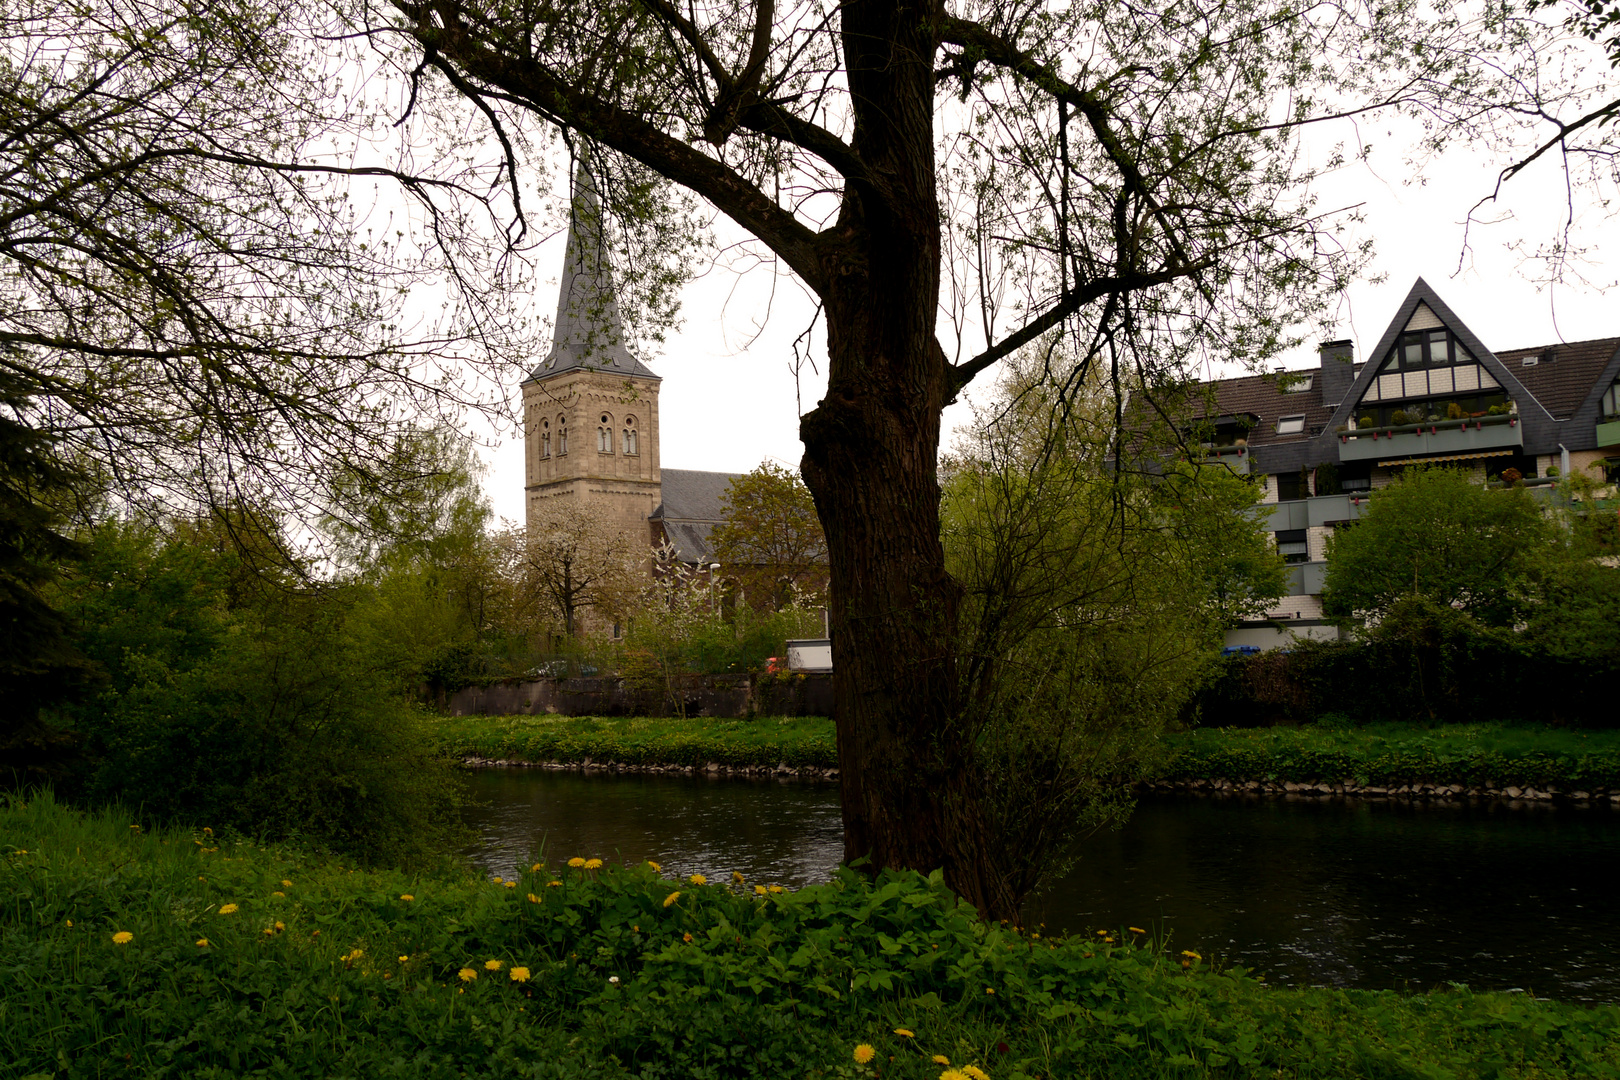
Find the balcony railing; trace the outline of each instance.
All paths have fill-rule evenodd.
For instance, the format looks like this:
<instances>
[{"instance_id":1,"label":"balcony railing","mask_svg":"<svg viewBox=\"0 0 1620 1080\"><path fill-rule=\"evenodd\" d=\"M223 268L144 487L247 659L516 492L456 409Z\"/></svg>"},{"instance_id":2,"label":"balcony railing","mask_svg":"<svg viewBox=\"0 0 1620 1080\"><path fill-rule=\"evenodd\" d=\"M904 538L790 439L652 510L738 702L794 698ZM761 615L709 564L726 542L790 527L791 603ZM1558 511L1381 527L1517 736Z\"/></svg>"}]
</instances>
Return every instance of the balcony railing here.
<instances>
[{"instance_id":1,"label":"balcony railing","mask_svg":"<svg viewBox=\"0 0 1620 1080\"><path fill-rule=\"evenodd\" d=\"M1476 451L1523 446L1523 430L1516 415L1499 415L1457 420L1447 420L1340 432L1340 460L1347 461L1446 454L1465 454Z\"/></svg>"}]
</instances>

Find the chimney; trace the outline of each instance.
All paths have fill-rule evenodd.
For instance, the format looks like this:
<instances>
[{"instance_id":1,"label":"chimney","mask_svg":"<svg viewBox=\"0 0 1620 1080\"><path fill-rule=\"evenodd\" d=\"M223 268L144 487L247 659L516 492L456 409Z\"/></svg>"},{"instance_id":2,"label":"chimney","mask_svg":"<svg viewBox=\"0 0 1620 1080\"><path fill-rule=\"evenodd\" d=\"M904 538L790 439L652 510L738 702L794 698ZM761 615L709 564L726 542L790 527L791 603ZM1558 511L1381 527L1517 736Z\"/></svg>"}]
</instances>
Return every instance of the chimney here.
<instances>
[{"instance_id":1,"label":"chimney","mask_svg":"<svg viewBox=\"0 0 1620 1080\"><path fill-rule=\"evenodd\" d=\"M1336 408L1344 399L1354 382L1355 376L1353 361L1353 342L1347 339L1321 343L1319 347L1321 367L1319 387L1323 404L1330 409Z\"/></svg>"}]
</instances>

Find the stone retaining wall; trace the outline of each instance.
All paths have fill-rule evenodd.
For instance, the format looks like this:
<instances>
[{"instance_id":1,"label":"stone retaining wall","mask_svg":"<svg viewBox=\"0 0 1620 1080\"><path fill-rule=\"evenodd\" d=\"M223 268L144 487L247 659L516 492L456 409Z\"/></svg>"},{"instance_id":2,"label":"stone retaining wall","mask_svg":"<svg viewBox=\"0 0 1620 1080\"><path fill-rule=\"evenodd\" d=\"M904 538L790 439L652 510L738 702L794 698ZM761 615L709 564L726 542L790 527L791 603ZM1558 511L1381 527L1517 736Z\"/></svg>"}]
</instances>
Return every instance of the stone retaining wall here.
<instances>
[{"instance_id":1,"label":"stone retaining wall","mask_svg":"<svg viewBox=\"0 0 1620 1080\"><path fill-rule=\"evenodd\" d=\"M1620 793L1607 790L1547 790L1510 786L1503 788L1472 787L1455 784L1409 784L1390 787L1349 783L1258 781L1223 780L1159 781L1143 785L1147 790L1325 797L1372 797L1422 799L1477 799L1482 798L1540 802L1565 801L1588 804L1608 803L1620 806Z\"/></svg>"},{"instance_id":2,"label":"stone retaining wall","mask_svg":"<svg viewBox=\"0 0 1620 1080\"><path fill-rule=\"evenodd\" d=\"M823 673L797 673L786 676L716 675L679 676L666 686L634 686L619 678L543 679L467 687L449 696L445 706L451 715L516 715L553 714L569 716L685 716L740 718L751 716L832 716L832 675Z\"/></svg>"}]
</instances>

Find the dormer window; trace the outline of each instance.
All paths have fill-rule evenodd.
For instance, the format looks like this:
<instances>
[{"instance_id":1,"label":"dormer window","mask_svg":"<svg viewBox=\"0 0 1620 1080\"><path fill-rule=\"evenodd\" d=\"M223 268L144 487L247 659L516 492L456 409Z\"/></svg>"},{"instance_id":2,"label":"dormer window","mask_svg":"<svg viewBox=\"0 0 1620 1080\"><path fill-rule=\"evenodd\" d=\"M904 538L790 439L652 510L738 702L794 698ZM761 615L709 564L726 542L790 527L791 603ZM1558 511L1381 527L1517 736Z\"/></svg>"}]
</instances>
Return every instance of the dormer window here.
<instances>
[{"instance_id":1,"label":"dormer window","mask_svg":"<svg viewBox=\"0 0 1620 1080\"><path fill-rule=\"evenodd\" d=\"M1278 377L1278 387L1281 392L1290 394L1307 392L1312 389L1314 381L1314 373L1284 373Z\"/></svg>"},{"instance_id":2,"label":"dormer window","mask_svg":"<svg viewBox=\"0 0 1620 1080\"><path fill-rule=\"evenodd\" d=\"M1276 434L1281 435L1298 434L1304 432L1305 420L1305 415L1299 415L1287 416L1279 418L1276 425Z\"/></svg>"}]
</instances>

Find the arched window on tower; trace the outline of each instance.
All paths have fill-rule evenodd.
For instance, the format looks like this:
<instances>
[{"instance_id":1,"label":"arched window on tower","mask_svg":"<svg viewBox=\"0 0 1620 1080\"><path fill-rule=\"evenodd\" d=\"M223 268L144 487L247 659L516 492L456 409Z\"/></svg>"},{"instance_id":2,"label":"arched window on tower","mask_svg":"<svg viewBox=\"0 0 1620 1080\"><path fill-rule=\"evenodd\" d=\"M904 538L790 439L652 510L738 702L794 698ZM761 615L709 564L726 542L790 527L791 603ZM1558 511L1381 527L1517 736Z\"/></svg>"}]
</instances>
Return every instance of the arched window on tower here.
<instances>
[{"instance_id":1,"label":"arched window on tower","mask_svg":"<svg viewBox=\"0 0 1620 1080\"><path fill-rule=\"evenodd\" d=\"M540 438L540 456L542 459L551 457L551 443L550 424L549 420L542 420Z\"/></svg>"},{"instance_id":2,"label":"arched window on tower","mask_svg":"<svg viewBox=\"0 0 1620 1080\"><path fill-rule=\"evenodd\" d=\"M566 418L559 415L558 422L558 452L559 456L568 454L568 441L566 423Z\"/></svg>"},{"instance_id":3,"label":"arched window on tower","mask_svg":"<svg viewBox=\"0 0 1620 1080\"><path fill-rule=\"evenodd\" d=\"M614 441L612 429L613 423L611 415L603 413L599 419L598 442L598 452L612 454L614 447Z\"/></svg>"},{"instance_id":4,"label":"arched window on tower","mask_svg":"<svg viewBox=\"0 0 1620 1080\"><path fill-rule=\"evenodd\" d=\"M635 416L627 416L624 421L624 427L622 431L622 439L623 453L627 455L635 455L639 454L638 445L638 435Z\"/></svg>"}]
</instances>

